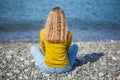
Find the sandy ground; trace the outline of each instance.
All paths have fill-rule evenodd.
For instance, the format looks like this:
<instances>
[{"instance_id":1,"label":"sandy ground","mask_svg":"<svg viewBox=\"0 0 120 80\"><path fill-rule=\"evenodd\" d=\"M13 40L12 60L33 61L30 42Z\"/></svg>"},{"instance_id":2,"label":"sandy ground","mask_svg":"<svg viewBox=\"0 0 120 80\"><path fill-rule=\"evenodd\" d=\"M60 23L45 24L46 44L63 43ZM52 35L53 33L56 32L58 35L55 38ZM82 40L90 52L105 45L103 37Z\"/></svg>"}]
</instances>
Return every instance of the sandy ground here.
<instances>
[{"instance_id":1,"label":"sandy ground","mask_svg":"<svg viewBox=\"0 0 120 80\"><path fill-rule=\"evenodd\" d=\"M120 80L120 42L74 42L71 44L77 44L79 47L79 49L77 57L79 61L76 61L74 68L69 72L64 73L60 74L47 74L45 73L37 66L35 61L30 53L30 46L35 45L39 45L39 43L35 42L0 42L0 80Z\"/></svg>"}]
</instances>

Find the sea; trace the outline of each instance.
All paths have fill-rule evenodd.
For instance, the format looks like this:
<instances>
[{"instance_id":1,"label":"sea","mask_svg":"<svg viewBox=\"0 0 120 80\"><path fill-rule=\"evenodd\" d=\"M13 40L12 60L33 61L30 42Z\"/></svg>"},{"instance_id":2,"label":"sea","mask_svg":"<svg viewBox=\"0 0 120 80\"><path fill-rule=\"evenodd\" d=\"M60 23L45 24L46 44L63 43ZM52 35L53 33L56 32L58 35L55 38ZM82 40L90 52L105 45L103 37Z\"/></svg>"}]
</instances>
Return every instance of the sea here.
<instances>
[{"instance_id":1,"label":"sea","mask_svg":"<svg viewBox=\"0 0 120 80\"><path fill-rule=\"evenodd\" d=\"M64 11L66 18L69 30L70 31L72 32L73 36L73 41L120 41L120 0L0 0L0 42L5 41L15 42L26 41L39 42L39 34L40 30L44 28L45 23L49 13L51 9L58 6L62 8Z\"/></svg>"}]
</instances>

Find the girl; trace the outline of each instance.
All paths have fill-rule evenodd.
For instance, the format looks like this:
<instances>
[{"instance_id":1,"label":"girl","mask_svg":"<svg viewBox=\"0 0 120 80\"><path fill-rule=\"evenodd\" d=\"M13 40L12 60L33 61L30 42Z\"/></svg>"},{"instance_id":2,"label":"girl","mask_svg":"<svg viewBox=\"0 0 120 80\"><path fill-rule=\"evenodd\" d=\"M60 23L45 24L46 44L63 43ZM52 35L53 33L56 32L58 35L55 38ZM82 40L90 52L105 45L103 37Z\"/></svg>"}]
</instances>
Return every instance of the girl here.
<instances>
[{"instance_id":1,"label":"girl","mask_svg":"<svg viewBox=\"0 0 120 80\"><path fill-rule=\"evenodd\" d=\"M60 7L57 7L53 8L50 12L48 16L48 18L45 25L45 28L40 31L40 43L41 49L37 46L33 46L31 47L31 51L30 51L32 55L36 61L38 65L40 68L41 69L47 73L61 73L66 72L71 70L74 64L74 60L75 61L78 48L75 44L70 47L72 40L72 33L69 31L68 30L67 24L64 12L63 11Z\"/></svg>"}]
</instances>

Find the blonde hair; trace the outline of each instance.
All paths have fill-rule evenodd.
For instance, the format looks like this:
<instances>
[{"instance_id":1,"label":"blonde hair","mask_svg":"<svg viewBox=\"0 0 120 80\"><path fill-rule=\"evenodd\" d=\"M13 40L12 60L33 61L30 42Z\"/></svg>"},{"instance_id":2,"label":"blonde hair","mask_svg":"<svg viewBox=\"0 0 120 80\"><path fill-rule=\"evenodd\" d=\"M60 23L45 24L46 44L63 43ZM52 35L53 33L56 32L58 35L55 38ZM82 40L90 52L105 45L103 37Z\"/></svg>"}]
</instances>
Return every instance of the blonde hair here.
<instances>
[{"instance_id":1,"label":"blonde hair","mask_svg":"<svg viewBox=\"0 0 120 80\"><path fill-rule=\"evenodd\" d=\"M66 42L67 38L68 29L66 20L65 15L63 11L60 7L57 7L53 8L50 12L48 16L48 18L46 22L44 30L44 34L45 40L49 41L50 42L57 43L62 42Z\"/></svg>"}]
</instances>

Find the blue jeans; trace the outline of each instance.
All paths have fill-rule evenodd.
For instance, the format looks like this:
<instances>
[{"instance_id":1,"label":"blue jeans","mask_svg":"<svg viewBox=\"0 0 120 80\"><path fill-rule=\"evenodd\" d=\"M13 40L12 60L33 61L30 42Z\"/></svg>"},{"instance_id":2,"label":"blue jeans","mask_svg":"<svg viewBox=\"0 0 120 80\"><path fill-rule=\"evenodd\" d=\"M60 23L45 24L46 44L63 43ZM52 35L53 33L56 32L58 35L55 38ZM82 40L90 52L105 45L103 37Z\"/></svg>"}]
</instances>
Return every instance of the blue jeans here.
<instances>
[{"instance_id":1,"label":"blue jeans","mask_svg":"<svg viewBox=\"0 0 120 80\"><path fill-rule=\"evenodd\" d=\"M66 54L68 54L69 63L66 67L62 68L54 68L46 66L44 62L44 57L43 53L42 53L40 48L39 47L35 45L31 47L30 52L35 60L40 69L41 69L45 72L49 74L54 73L63 73L71 70L73 67L76 57L77 52L78 50L78 46L75 44L74 44L70 47L70 51Z\"/></svg>"}]
</instances>

